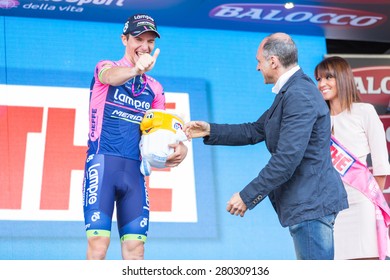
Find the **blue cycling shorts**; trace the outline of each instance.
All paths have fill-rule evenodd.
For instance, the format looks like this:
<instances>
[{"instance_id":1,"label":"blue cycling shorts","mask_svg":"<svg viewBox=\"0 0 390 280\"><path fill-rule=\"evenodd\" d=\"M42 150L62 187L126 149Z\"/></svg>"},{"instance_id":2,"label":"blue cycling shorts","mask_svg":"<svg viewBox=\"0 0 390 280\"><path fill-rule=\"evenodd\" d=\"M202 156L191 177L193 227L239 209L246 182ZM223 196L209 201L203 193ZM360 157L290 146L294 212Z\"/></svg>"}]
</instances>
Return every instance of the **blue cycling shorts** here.
<instances>
[{"instance_id":1,"label":"blue cycling shorts","mask_svg":"<svg viewBox=\"0 0 390 280\"><path fill-rule=\"evenodd\" d=\"M115 206L119 233L122 242L126 240L139 240L145 242L147 236L149 225L149 202L147 190L144 178L140 171L140 161L114 156L99 154L92 154L86 159L83 190L83 206L86 231L88 237L97 236L103 236L110 237L113 212Z\"/></svg>"}]
</instances>

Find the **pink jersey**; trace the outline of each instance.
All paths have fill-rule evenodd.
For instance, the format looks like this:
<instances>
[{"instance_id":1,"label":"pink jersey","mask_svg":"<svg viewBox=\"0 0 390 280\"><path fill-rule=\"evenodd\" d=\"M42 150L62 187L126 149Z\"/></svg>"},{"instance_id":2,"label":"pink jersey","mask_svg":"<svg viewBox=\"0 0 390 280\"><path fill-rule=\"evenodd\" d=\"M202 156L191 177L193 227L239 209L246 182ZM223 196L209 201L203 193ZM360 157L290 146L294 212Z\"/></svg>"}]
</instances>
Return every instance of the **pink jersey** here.
<instances>
[{"instance_id":1,"label":"pink jersey","mask_svg":"<svg viewBox=\"0 0 390 280\"><path fill-rule=\"evenodd\" d=\"M131 159L140 160L139 142L141 136L140 123L146 111L150 109L161 109L165 110L165 98L164 91L160 83L148 75L137 76L120 86L113 86L100 82L99 75L102 70L115 66L133 66L125 57L118 61L100 61L96 66L95 71L90 90L88 155L93 154L102 154L113 155Z\"/></svg>"}]
</instances>

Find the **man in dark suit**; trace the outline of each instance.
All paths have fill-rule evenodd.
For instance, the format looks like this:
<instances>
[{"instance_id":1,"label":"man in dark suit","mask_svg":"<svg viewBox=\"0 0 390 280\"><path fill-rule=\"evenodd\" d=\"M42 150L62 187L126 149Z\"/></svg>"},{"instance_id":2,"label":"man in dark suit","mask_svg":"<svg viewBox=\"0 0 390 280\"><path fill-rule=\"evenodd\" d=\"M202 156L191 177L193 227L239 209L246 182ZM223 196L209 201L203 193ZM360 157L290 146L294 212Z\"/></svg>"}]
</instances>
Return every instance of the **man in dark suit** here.
<instances>
[{"instance_id":1,"label":"man in dark suit","mask_svg":"<svg viewBox=\"0 0 390 280\"><path fill-rule=\"evenodd\" d=\"M252 145L264 141L272 156L267 164L251 182L238 193L233 194L227 205L227 211L234 215L243 217L246 211L253 208L268 196L279 218L281 225L289 228L294 244L297 259L334 259L333 226L338 212L348 207L347 196L339 175L332 165L330 153L330 116L328 108L315 84L298 66L298 52L295 44L289 35L282 33L268 35L260 44L257 53L257 70L262 72L266 84L275 84L272 90L277 96L269 109L255 122L240 124L215 124L202 121L191 121L183 127L189 139L201 137L206 145L227 145L231 146Z\"/></svg>"}]
</instances>

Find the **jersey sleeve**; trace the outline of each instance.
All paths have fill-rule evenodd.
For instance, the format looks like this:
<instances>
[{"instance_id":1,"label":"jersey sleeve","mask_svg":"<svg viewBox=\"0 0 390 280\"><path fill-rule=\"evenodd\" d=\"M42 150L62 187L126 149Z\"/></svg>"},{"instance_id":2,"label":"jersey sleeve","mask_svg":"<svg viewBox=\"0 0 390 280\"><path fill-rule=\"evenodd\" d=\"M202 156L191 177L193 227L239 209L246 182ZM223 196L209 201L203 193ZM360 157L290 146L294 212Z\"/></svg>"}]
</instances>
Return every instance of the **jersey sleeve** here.
<instances>
[{"instance_id":1,"label":"jersey sleeve","mask_svg":"<svg viewBox=\"0 0 390 280\"><path fill-rule=\"evenodd\" d=\"M102 80L102 74L107 70L114 66L115 64L114 62L107 60L101 60L103 61L99 61L97 65L96 64L95 73L96 77L100 83L104 84Z\"/></svg>"}]
</instances>

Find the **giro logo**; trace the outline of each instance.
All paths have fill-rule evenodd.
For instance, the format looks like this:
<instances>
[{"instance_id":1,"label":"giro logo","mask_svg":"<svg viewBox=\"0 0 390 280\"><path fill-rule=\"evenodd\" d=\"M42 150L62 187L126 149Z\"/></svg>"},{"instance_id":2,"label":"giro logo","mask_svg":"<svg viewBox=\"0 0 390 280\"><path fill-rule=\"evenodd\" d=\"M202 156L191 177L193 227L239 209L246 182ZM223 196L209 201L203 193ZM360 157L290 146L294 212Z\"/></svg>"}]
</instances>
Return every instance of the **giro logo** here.
<instances>
[{"instance_id":1,"label":"giro logo","mask_svg":"<svg viewBox=\"0 0 390 280\"><path fill-rule=\"evenodd\" d=\"M95 204L98 193L98 184L101 174L99 164L92 163L87 171L90 182L86 198L81 195L83 186L88 134L89 89L33 86L13 86L0 84L0 161L1 165L0 178L0 220L22 220L83 221L82 203ZM197 222L197 216L193 159L190 145L186 160L179 166L175 168L156 169L146 180L147 191L146 198L149 207L148 194L150 201L150 221L165 222ZM187 93L166 93L166 101L167 109L189 112L189 99ZM87 161L93 160L92 155ZM98 214L93 217L99 219Z\"/></svg>"},{"instance_id":2,"label":"giro logo","mask_svg":"<svg viewBox=\"0 0 390 280\"><path fill-rule=\"evenodd\" d=\"M39 2L55 3L66 4L74 4L78 6L82 6L86 4L91 5L97 5L102 6L100 5L109 6L123 6L124 2L124 0L39 0Z\"/></svg>"},{"instance_id":3,"label":"giro logo","mask_svg":"<svg viewBox=\"0 0 390 280\"><path fill-rule=\"evenodd\" d=\"M363 11L333 7L302 5L297 5L292 9L285 9L283 4L257 4L224 4L216 7L210 11L209 16L213 18L246 22L261 23L302 24L309 24L321 26L348 27L373 27L384 23L387 19L386 15Z\"/></svg>"},{"instance_id":4,"label":"giro logo","mask_svg":"<svg viewBox=\"0 0 390 280\"><path fill-rule=\"evenodd\" d=\"M370 103L379 106L387 108L390 104L390 66L377 66L375 67L369 67L357 68L353 69L354 78L362 101Z\"/></svg>"},{"instance_id":5,"label":"giro logo","mask_svg":"<svg viewBox=\"0 0 390 280\"><path fill-rule=\"evenodd\" d=\"M184 128L182 126L181 123L178 122L174 122L173 127L175 130L180 130Z\"/></svg>"},{"instance_id":6,"label":"giro logo","mask_svg":"<svg viewBox=\"0 0 390 280\"><path fill-rule=\"evenodd\" d=\"M20 5L19 1L15 0L1 0L0 3L0 9L9 9L18 7Z\"/></svg>"}]
</instances>

